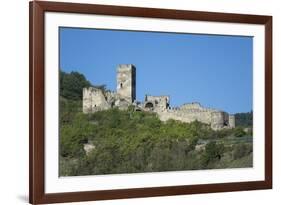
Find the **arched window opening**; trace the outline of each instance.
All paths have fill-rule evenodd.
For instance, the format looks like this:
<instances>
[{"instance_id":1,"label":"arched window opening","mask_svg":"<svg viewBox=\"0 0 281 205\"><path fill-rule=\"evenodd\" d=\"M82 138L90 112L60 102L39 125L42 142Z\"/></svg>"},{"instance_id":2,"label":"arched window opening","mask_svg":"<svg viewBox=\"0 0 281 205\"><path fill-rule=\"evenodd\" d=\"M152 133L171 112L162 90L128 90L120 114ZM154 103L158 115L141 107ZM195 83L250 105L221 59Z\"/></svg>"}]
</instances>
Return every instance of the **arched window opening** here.
<instances>
[{"instance_id":1,"label":"arched window opening","mask_svg":"<svg viewBox=\"0 0 281 205\"><path fill-rule=\"evenodd\" d=\"M145 104L145 108L153 108L154 107L153 103L149 102Z\"/></svg>"}]
</instances>

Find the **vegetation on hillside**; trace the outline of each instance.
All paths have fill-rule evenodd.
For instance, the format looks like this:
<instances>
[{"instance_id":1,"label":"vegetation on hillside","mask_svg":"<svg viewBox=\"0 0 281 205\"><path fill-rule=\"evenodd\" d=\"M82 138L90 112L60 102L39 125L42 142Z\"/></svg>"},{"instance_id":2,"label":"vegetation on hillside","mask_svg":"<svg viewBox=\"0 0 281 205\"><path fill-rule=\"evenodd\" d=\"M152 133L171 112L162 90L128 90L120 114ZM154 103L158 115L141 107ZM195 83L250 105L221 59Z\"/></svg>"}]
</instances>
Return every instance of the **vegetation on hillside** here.
<instances>
[{"instance_id":1,"label":"vegetation on hillside","mask_svg":"<svg viewBox=\"0 0 281 205\"><path fill-rule=\"evenodd\" d=\"M78 72L73 72L67 73L63 71L60 70L60 82L59 80L60 86L60 96L65 98L69 100L82 100L82 98L83 88L92 86L103 90L104 91L106 90L106 86L104 85L93 85L86 79L84 75Z\"/></svg>"},{"instance_id":2,"label":"vegetation on hillside","mask_svg":"<svg viewBox=\"0 0 281 205\"><path fill-rule=\"evenodd\" d=\"M112 174L123 173L151 172L182 170L214 169L221 168L252 167L252 138L251 133L246 133L241 126L234 129L227 129L216 131L212 130L209 125L196 121L191 123L187 123L171 120L164 123L160 121L156 114L147 112L135 111L132 106L127 110L112 109L91 114L86 114L82 113L82 88L90 85L83 75L73 72L69 74L65 73L61 76L60 101L60 176ZM85 144L90 144L93 148L87 153L84 148ZM71 81L75 82L77 87L71 85Z\"/></svg>"}]
</instances>

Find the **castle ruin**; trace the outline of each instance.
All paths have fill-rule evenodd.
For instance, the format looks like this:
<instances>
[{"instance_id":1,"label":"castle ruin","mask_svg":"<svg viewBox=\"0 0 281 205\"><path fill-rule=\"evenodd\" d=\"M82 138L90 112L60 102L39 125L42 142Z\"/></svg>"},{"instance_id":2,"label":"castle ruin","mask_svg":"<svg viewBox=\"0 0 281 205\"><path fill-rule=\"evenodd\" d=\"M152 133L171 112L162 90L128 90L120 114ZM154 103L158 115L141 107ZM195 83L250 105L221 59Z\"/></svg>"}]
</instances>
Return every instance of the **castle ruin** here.
<instances>
[{"instance_id":1,"label":"castle ruin","mask_svg":"<svg viewBox=\"0 0 281 205\"><path fill-rule=\"evenodd\" d=\"M136 101L136 69L134 65L130 64L122 64L117 67L117 87L116 92L108 91L93 87L83 88L83 113L93 113L97 111L110 109L116 107L120 109L127 109L130 105L134 106L136 111L140 111L155 112L161 121L165 121L172 119L188 123L196 120L211 125L211 129L217 130L225 128L235 128L235 119L234 115L231 115L226 112L215 109L207 108L203 107L197 102L183 104L181 107L170 107L170 96L156 96L146 95L143 102Z\"/></svg>"}]
</instances>

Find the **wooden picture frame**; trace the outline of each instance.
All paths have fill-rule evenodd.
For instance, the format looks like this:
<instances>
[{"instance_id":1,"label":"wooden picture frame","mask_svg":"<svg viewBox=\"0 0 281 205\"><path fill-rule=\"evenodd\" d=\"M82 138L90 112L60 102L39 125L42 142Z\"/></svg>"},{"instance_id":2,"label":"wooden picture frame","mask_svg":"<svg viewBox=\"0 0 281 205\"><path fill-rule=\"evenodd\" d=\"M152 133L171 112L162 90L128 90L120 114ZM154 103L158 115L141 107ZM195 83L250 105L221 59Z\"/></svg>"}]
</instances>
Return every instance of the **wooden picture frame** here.
<instances>
[{"instance_id":1,"label":"wooden picture frame","mask_svg":"<svg viewBox=\"0 0 281 205\"><path fill-rule=\"evenodd\" d=\"M272 189L272 17L268 16L237 14L191 11L161 9L112 6L85 4L34 1L29 4L30 14L30 29L29 42L30 47L29 60L30 64L29 83L30 100L29 109L30 136L29 143L29 197L30 203L34 204L98 200L161 196L173 195L205 193L265 189ZM265 48L264 52L265 58L265 131L265 142L264 146L265 152L265 180L259 181L224 183L189 185L169 186L142 188L108 190L88 191L61 193L45 193L45 182L44 178L45 174L45 165L44 161L45 151L44 143L45 131L45 87L45 60L44 56L45 50L44 38L45 34L44 25L44 16L46 12L62 12L78 14L90 14L132 17L154 18L161 19L189 20L213 22L239 23L261 25L265 25Z\"/></svg>"}]
</instances>

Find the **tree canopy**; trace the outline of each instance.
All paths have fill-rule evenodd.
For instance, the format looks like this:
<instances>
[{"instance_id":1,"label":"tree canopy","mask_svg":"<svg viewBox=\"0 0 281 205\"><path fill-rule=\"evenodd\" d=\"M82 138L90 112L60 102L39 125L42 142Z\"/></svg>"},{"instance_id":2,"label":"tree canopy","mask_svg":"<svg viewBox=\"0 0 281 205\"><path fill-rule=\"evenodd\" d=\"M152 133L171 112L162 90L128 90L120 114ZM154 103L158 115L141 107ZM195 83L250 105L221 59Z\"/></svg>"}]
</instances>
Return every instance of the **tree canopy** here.
<instances>
[{"instance_id":1,"label":"tree canopy","mask_svg":"<svg viewBox=\"0 0 281 205\"><path fill-rule=\"evenodd\" d=\"M91 86L91 83L87 80L86 79L84 75L78 72L72 72L68 73L61 71L60 72L60 96L61 96L67 99L74 100L82 100L82 96L83 88Z\"/></svg>"}]
</instances>

